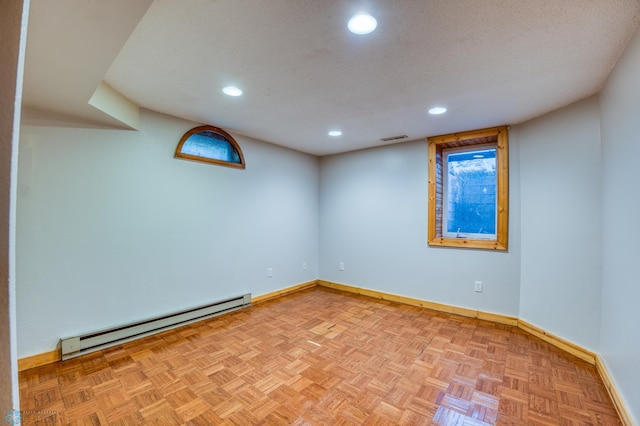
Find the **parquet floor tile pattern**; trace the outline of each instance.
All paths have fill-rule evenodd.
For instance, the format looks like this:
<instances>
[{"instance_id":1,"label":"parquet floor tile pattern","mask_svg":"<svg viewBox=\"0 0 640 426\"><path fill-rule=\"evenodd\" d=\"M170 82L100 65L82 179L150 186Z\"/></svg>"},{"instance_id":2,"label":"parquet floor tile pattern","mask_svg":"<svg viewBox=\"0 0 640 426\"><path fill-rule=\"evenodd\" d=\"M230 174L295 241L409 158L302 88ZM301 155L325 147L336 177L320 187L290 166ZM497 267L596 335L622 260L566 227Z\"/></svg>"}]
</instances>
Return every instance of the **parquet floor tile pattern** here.
<instances>
[{"instance_id":1,"label":"parquet floor tile pattern","mask_svg":"<svg viewBox=\"0 0 640 426\"><path fill-rule=\"evenodd\" d=\"M620 420L594 367L516 328L317 287L242 310L64 362L39 367L20 373L20 390L24 424L134 425L139 424L176 425L471 425L620 425Z\"/></svg>"}]
</instances>

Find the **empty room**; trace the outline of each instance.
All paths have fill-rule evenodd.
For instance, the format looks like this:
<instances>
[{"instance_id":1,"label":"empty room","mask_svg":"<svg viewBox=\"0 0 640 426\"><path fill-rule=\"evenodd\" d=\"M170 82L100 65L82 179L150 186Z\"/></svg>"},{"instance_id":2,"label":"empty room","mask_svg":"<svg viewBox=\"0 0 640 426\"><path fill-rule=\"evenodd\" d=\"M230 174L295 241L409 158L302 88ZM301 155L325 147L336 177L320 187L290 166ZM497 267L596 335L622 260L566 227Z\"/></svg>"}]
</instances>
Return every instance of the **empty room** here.
<instances>
[{"instance_id":1,"label":"empty room","mask_svg":"<svg viewBox=\"0 0 640 426\"><path fill-rule=\"evenodd\" d=\"M2 229L0 312L0 415L9 424L245 424L632 425L640 423L640 350L639 281L632 268L640 259L635 233L640 209L638 166L640 144L640 3L636 0L368 0L3 0L0 6Z\"/></svg>"}]
</instances>

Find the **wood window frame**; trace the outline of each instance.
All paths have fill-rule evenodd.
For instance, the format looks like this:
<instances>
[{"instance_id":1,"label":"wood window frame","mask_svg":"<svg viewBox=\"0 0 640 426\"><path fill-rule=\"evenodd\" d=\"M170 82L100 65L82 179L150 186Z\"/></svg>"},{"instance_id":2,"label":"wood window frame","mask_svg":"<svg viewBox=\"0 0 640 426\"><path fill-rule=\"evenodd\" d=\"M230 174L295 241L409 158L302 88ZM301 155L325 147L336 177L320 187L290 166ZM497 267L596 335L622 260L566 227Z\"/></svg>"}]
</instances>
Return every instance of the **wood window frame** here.
<instances>
[{"instance_id":1,"label":"wood window frame","mask_svg":"<svg viewBox=\"0 0 640 426\"><path fill-rule=\"evenodd\" d=\"M508 247L508 178L509 174L508 163L508 126L500 126L491 128L431 137L427 138L428 144L428 246L436 246L455 247L506 251ZM443 180L443 166L442 153L444 149L460 147L468 147L485 145L489 143L496 143L497 198L496 223L496 239L447 238L443 236Z\"/></svg>"},{"instance_id":2,"label":"wood window frame","mask_svg":"<svg viewBox=\"0 0 640 426\"><path fill-rule=\"evenodd\" d=\"M205 125L192 128L183 135L178 144L175 151L174 158L180 158L200 162L219 165L232 168L245 169L246 167L243 153L239 145L231 135L222 129L211 125ZM213 158L206 157L188 154L182 152L182 148L184 144L192 135L200 133L206 131L216 133L224 138L238 153L240 161L239 163L226 161Z\"/></svg>"}]
</instances>

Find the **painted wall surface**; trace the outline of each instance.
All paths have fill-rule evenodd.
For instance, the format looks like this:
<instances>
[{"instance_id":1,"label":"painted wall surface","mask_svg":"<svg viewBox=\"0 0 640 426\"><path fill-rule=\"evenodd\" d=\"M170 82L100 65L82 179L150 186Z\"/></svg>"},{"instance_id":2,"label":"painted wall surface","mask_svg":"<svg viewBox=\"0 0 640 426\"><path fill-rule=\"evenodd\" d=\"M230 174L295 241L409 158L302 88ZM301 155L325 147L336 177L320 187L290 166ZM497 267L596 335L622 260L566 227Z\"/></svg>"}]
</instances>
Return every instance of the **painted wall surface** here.
<instances>
[{"instance_id":1,"label":"painted wall surface","mask_svg":"<svg viewBox=\"0 0 640 426\"><path fill-rule=\"evenodd\" d=\"M598 350L599 336L602 264L601 235L601 153L598 104L596 97L592 97L528 122L518 127L520 146L520 160L522 255L521 271L520 314L521 318L556 335L594 351Z\"/></svg>"},{"instance_id":2,"label":"painted wall surface","mask_svg":"<svg viewBox=\"0 0 640 426\"><path fill-rule=\"evenodd\" d=\"M638 308L640 297L640 282L635 268L640 260L640 250L634 235L638 226L640 206L639 188L640 128L640 31L633 38L609 77L600 95L603 179L603 260L602 320L600 353L635 420L636 424L640 424L640 336Z\"/></svg>"},{"instance_id":3,"label":"painted wall surface","mask_svg":"<svg viewBox=\"0 0 640 426\"><path fill-rule=\"evenodd\" d=\"M60 338L133 321L249 292L256 296L317 278L318 199L319 167L317 158L240 136L236 138L243 150L248 168L242 170L174 159L174 150L181 136L196 124L143 110L140 131L111 130L63 127L22 126L18 186L18 227L17 256L19 357L53 350ZM267 278L267 268L273 268L273 278ZM301 268L305 260L309 269Z\"/></svg>"},{"instance_id":4,"label":"painted wall surface","mask_svg":"<svg viewBox=\"0 0 640 426\"><path fill-rule=\"evenodd\" d=\"M508 252L432 247L427 246L427 144L425 140L400 144L321 158L320 223L320 279L451 305L514 316L518 315L520 266L519 238L518 161L517 141L510 143L510 239ZM473 292L476 279L484 282L484 293ZM339 270L339 263L344 263L344 271Z\"/></svg>"},{"instance_id":5,"label":"painted wall surface","mask_svg":"<svg viewBox=\"0 0 640 426\"><path fill-rule=\"evenodd\" d=\"M22 92L22 74L24 63L24 51L29 1L1 1L0 6L0 86L0 161L0 419L10 415L10 409L19 410L19 390L17 370L15 281L15 214L18 139L19 131L20 107Z\"/></svg>"}]
</instances>

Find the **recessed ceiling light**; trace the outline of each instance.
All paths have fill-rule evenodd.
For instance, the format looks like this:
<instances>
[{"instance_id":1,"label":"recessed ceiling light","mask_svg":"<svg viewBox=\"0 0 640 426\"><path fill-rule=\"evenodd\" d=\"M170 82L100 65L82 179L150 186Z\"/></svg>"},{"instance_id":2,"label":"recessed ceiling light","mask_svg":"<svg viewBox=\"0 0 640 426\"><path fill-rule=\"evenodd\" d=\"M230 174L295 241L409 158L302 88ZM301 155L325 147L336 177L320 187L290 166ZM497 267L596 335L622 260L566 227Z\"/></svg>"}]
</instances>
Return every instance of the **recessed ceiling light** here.
<instances>
[{"instance_id":1,"label":"recessed ceiling light","mask_svg":"<svg viewBox=\"0 0 640 426\"><path fill-rule=\"evenodd\" d=\"M351 32L355 34L362 35L368 34L375 30L377 26L377 21L374 17L369 14L365 12L359 12L350 19L348 23L348 28Z\"/></svg>"},{"instance_id":2,"label":"recessed ceiling light","mask_svg":"<svg viewBox=\"0 0 640 426\"><path fill-rule=\"evenodd\" d=\"M333 137L337 137L342 135L342 132L338 130L333 130L328 132L328 135Z\"/></svg>"},{"instance_id":3,"label":"recessed ceiling light","mask_svg":"<svg viewBox=\"0 0 640 426\"><path fill-rule=\"evenodd\" d=\"M234 96L235 97L243 95L243 91L237 87L233 86L227 86L222 89L224 93L230 96Z\"/></svg>"},{"instance_id":4,"label":"recessed ceiling light","mask_svg":"<svg viewBox=\"0 0 640 426\"><path fill-rule=\"evenodd\" d=\"M434 107L428 110L429 114L433 115L437 115L445 113L448 110L444 107Z\"/></svg>"}]
</instances>

